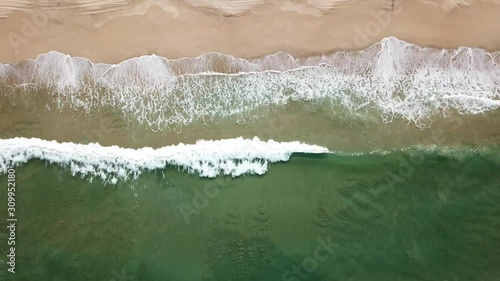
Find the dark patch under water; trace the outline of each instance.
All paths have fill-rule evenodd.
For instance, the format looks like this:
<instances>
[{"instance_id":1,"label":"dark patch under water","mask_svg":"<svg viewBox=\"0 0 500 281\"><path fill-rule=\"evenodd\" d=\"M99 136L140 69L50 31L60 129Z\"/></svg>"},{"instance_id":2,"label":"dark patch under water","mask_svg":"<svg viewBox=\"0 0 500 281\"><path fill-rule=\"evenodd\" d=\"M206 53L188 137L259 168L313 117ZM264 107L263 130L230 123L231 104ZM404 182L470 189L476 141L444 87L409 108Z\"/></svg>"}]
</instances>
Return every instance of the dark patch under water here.
<instances>
[{"instance_id":1,"label":"dark patch under water","mask_svg":"<svg viewBox=\"0 0 500 281\"><path fill-rule=\"evenodd\" d=\"M416 150L398 151L383 155L346 156L330 155L316 156L296 155L287 163L273 164L264 176L206 179L180 172L173 168L144 174L136 181L103 186L100 182L71 176L69 171L34 160L16 169L17 232L16 237L16 274L6 272L6 188L0 189L2 235L1 243L4 280L126 281L255 280L313 280L317 281L366 280L434 280L438 281L493 280L500 278L500 167L497 147L482 153L465 152L461 153L424 152ZM7 175L1 175L0 182L7 187Z\"/></svg>"}]
</instances>

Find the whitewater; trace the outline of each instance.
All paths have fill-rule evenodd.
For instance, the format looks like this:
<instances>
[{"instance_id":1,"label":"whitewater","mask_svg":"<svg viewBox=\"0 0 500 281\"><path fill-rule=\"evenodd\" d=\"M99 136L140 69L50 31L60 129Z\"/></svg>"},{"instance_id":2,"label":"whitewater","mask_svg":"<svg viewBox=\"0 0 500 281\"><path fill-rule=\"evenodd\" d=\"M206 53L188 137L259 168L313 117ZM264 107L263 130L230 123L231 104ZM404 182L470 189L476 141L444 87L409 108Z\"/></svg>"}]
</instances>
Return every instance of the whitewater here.
<instances>
[{"instance_id":1,"label":"whitewater","mask_svg":"<svg viewBox=\"0 0 500 281\"><path fill-rule=\"evenodd\" d=\"M232 116L241 116L245 119L265 117L270 107L279 107L293 102L321 107L325 114L335 117L342 111L354 117L364 119L374 117L388 124L396 119L402 119L423 129L427 127L433 118L456 114L465 115L475 115L498 109L500 105L500 52L489 52L479 48L463 47L453 50L426 48L390 37L364 50L355 52L336 52L332 54L301 59L282 52L256 59L248 60L217 53L207 53L195 58L168 59L154 55L144 56L127 60L118 64L93 63L88 59L52 52L14 64L0 64L0 92L15 99L16 95L28 99L35 99L38 95L47 98L48 102L43 107L60 110L67 109L91 113L102 108L110 108L155 130L162 130L202 121L207 123Z\"/></svg>"},{"instance_id":2,"label":"whitewater","mask_svg":"<svg viewBox=\"0 0 500 281\"><path fill-rule=\"evenodd\" d=\"M190 173L198 173L200 177L215 177L220 174L228 175L235 177L246 174L254 174L261 175L266 172L269 163L273 163L287 161L293 153L327 153L329 149L319 146L306 144L299 142L290 142L262 141L256 137L252 139L239 138L216 140L200 140L193 144L181 144L154 149L149 147L137 149L123 148L116 146L102 146L97 143L84 144L62 143L34 138L22 138L0 139L0 174L6 173L8 169L22 164L34 159L45 161L50 164L56 164L71 170L73 176L87 177L91 180L98 177L105 183L115 184L120 180L136 179L144 171L152 171L158 169L165 169L168 165L177 167Z\"/></svg>"}]
</instances>

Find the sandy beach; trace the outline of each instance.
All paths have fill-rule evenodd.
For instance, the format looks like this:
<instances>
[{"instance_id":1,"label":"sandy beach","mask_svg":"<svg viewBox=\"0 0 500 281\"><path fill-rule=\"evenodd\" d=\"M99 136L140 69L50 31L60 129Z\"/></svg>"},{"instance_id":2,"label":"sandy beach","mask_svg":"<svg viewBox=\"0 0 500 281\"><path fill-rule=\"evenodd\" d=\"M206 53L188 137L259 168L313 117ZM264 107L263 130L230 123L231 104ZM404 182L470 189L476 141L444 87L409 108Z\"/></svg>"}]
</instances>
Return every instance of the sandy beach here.
<instances>
[{"instance_id":1,"label":"sandy beach","mask_svg":"<svg viewBox=\"0 0 500 281\"><path fill-rule=\"evenodd\" d=\"M306 1L222 0L187 1L175 0L156 1L152 0L111 0L107 1L71 0L41 2L35 1L3 0L0 8L0 63L9 63L35 57L52 50L75 56L87 57L94 62L116 63L132 57L149 54L155 54L172 59L183 57L197 56L207 52L218 52L244 58L254 58L279 51L285 51L296 57L327 54L339 50L354 50L363 49L385 37L392 36L418 45L442 48L456 48L460 46L473 46L493 50L500 50L500 37L491 34L500 34L500 1L437 0L374 0L370 1L310 0Z\"/></svg>"},{"instance_id":2,"label":"sandy beach","mask_svg":"<svg viewBox=\"0 0 500 281\"><path fill-rule=\"evenodd\" d=\"M0 186L0 280L153 281L388 281L500 281L500 207L500 0L0 0Z\"/></svg>"}]
</instances>

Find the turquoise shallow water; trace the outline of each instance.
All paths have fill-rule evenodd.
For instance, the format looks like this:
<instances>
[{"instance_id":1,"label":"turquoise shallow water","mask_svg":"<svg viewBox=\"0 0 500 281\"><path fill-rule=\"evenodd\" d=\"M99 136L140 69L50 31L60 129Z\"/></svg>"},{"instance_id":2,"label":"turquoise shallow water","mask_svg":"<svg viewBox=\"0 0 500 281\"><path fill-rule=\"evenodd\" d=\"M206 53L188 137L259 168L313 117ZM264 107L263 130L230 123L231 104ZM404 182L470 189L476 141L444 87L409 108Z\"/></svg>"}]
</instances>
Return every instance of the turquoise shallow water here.
<instances>
[{"instance_id":1,"label":"turquoise shallow water","mask_svg":"<svg viewBox=\"0 0 500 281\"><path fill-rule=\"evenodd\" d=\"M1 213L1 255L4 280L100 280L104 281L145 280L169 281L212 280L326 280L437 280L498 280L500 259L500 165L500 150L494 146L477 152L467 149L451 151L410 149L383 154L341 156L333 154L312 155L297 154L287 163L272 164L266 175L207 179L181 172L174 167L142 174L137 180L108 185L72 176L70 171L35 160L16 168L17 231L16 236L16 274L5 272L6 218L6 188L0 189ZM6 174L0 176L0 183L7 186Z\"/></svg>"}]
</instances>

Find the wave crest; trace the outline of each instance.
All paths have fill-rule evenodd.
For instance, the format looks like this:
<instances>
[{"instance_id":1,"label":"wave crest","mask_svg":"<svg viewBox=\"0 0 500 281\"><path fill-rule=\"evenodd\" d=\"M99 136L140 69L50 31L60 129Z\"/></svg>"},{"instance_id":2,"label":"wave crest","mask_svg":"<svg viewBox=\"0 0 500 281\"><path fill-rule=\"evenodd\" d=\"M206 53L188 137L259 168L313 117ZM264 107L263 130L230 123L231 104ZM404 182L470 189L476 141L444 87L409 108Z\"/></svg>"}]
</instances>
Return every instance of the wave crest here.
<instances>
[{"instance_id":1,"label":"wave crest","mask_svg":"<svg viewBox=\"0 0 500 281\"><path fill-rule=\"evenodd\" d=\"M120 180L126 180L130 178L136 178L145 170L165 169L167 165L176 166L191 173L197 173L202 177L215 177L221 173L235 177L245 174L253 174L262 175L267 171L268 163L287 161L293 153L325 153L329 150L319 146L306 144L298 142L289 142L261 141L256 137L252 139L245 139L241 138L217 140L201 140L193 144L181 144L154 149L148 147L137 149L122 148L117 146L104 147L96 143L87 144L61 143L33 138L16 138L0 140L0 173L6 173L9 167L19 165L33 159L38 159L69 168L74 176L79 175L83 177L99 178L108 183L115 184Z\"/></svg>"}]
</instances>

